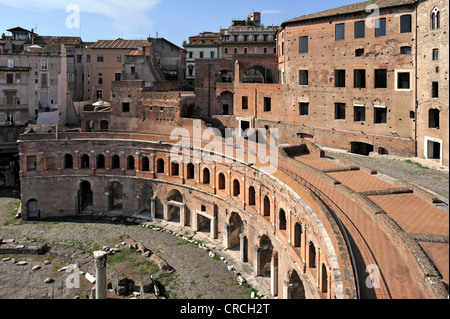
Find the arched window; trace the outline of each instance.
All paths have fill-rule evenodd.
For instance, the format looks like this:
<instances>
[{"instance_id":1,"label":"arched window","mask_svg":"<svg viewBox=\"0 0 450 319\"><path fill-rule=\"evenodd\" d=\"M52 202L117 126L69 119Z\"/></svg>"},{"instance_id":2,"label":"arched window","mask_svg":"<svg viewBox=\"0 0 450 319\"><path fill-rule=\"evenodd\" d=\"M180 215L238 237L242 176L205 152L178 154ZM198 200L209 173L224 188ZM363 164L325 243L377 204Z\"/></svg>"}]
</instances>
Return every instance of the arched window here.
<instances>
[{"instance_id":1,"label":"arched window","mask_svg":"<svg viewBox=\"0 0 450 319\"><path fill-rule=\"evenodd\" d=\"M224 186L226 185L225 176L223 173L220 173L219 176L219 190L225 190L226 187Z\"/></svg>"},{"instance_id":2,"label":"arched window","mask_svg":"<svg viewBox=\"0 0 450 319\"><path fill-rule=\"evenodd\" d=\"M431 18L431 28L432 30L439 29L440 27L440 12L439 8L435 7L432 11Z\"/></svg>"},{"instance_id":3,"label":"arched window","mask_svg":"<svg viewBox=\"0 0 450 319\"><path fill-rule=\"evenodd\" d=\"M114 155L112 159L112 169L120 169L120 157L118 155Z\"/></svg>"},{"instance_id":4,"label":"arched window","mask_svg":"<svg viewBox=\"0 0 450 319\"><path fill-rule=\"evenodd\" d=\"M65 157L65 169L72 169L73 167L73 159L72 155L68 154L66 154Z\"/></svg>"},{"instance_id":5,"label":"arched window","mask_svg":"<svg viewBox=\"0 0 450 319\"><path fill-rule=\"evenodd\" d=\"M142 160L142 171L146 172L150 171L150 162L148 158L149 157L144 157Z\"/></svg>"},{"instance_id":6,"label":"arched window","mask_svg":"<svg viewBox=\"0 0 450 319\"><path fill-rule=\"evenodd\" d=\"M190 163L187 166L187 179L192 180L190 179L194 179L195 175L195 169L194 164Z\"/></svg>"},{"instance_id":7,"label":"arched window","mask_svg":"<svg viewBox=\"0 0 450 319\"><path fill-rule=\"evenodd\" d=\"M294 229L294 247L301 247L301 239L303 231L302 230L302 226L298 223L296 223Z\"/></svg>"},{"instance_id":8,"label":"arched window","mask_svg":"<svg viewBox=\"0 0 450 319\"><path fill-rule=\"evenodd\" d=\"M89 169L90 167L90 159L89 155L85 154L82 157L82 164L81 162L82 169Z\"/></svg>"},{"instance_id":9,"label":"arched window","mask_svg":"<svg viewBox=\"0 0 450 319\"><path fill-rule=\"evenodd\" d=\"M179 163L175 161L174 160L171 164L171 175L174 176L179 176Z\"/></svg>"},{"instance_id":10,"label":"arched window","mask_svg":"<svg viewBox=\"0 0 450 319\"><path fill-rule=\"evenodd\" d=\"M165 172L165 168L164 165L165 167L164 160L162 159L158 159L157 162L157 173L163 173Z\"/></svg>"},{"instance_id":11,"label":"arched window","mask_svg":"<svg viewBox=\"0 0 450 319\"><path fill-rule=\"evenodd\" d=\"M127 169L130 170L134 170L135 168L135 158L133 156L129 156L127 160Z\"/></svg>"},{"instance_id":12,"label":"arched window","mask_svg":"<svg viewBox=\"0 0 450 319\"><path fill-rule=\"evenodd\" d=\"M327 269L325 265L326 264L322 264L322 270L321 268L322 273L321 290L322 293L327 293L328 291L328 276Z\"/></svg>"},{"instance_id":13,"label":"arched window","mask_svg":"<svg viewBox=\"0 0 450 319\"><path fill-rule=\"evenodd\" d=\"M309 268L316 268L316 250L315 245L311 242L310 241L309 248Z\"/></svg>"},{"instance_id":14,"label":"arched window","mask_svg":"<svg viewBox=\"0 0 450 319\"><path fill-rule=\"evenodd\" d=\"M286 228L287 221L286 223L286 215L284 210L282 209L280 209L279 216L279 229L282 230L286 230L287 226Z\"/></svg>"},{"instance_id":15,"label":"arched window","mask_svg":"<svg viewBox=\"0 0 450 319\"><path fill-rule=\"evenodd\" d=\"M270 207L271 205L270 200L268 196L265 196L264 201L264 214L262 214L266 217L269 217L271 214L271 207Z\"/></svg>"},{"instance_id":16,"label":"arched window","mask_svg":"<svg viewBox=\"0 0 450 319\"><path fill-rule=\"evenodd\" d=\"M108 132L109 130L109 122L104 120L102 122L101 120L100 127L101 131L104 132Z\"/></svg>"},{"instance_id":17,"label":"arched window","mask_svg":"<svg viewBox=\"0 0 450 319\"><path fill-rule=\"evenodd\" d=\"M210 172L208 168L205 168L203 171L203 184L210 184Z\"/></svg>"},{"instance_id":18,"label":"arched window","mask_svg":"<svg viewBox=\"0 0 450 319\"><path fill-rule=\"evenodd\" d=\"M104 155L102 155L100 154L97 158L97 169L104 169L105 167L105 159Z\"/></svg>"},{"instance_id":19,"label":"arched window","mask_svg":"<svg viewBox=\"0 0 450 319\"><path fill-rule=\"evenodd\" d=\"M257 205L256 204L256 194L255 190L253 186L252 185L249 189L249 195L248 193L249 199L248 205L253 206Z\"/></svg>"},{"instance_id":20,"label":"arched window","mask_svg":"<svg viewBox=\"0 0 450 319\"><path fill-rule=\"evenodd\" d=\"M240 184L238 180L236 178L233 182L233 196L237 197L240 196Z\"/></svg>"}]
</instances>

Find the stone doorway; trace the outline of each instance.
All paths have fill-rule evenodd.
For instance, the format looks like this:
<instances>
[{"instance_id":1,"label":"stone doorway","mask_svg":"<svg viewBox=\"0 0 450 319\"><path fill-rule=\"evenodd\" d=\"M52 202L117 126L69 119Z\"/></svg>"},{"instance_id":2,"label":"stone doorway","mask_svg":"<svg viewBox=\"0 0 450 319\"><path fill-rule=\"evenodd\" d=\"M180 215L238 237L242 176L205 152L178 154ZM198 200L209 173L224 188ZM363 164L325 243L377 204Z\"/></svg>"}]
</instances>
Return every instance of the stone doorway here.
<instances>
[{"instance_id":1,"label":"stone doorway","mask_svg":"<svg viewBox=\"0 0 450 319\"><path fill-rule=\"evenodd\" d=\"M78 205L79 203L78 213L82 215L88 214L92 214L94 209L93 193L91 188L91 184L86 181L82 181L84 182L80 183L80 187L78 193Z\"/></svg>"}]
</instances>

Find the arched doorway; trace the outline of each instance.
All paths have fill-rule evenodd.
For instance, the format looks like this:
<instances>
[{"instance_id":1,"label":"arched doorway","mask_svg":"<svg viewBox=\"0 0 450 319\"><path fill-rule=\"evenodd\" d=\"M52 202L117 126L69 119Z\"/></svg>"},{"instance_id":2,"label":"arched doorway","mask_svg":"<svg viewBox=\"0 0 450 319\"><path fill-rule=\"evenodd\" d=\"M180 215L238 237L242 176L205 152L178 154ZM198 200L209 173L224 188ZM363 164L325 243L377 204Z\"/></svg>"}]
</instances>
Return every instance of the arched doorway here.
<instances>
[{"instance_id":1,"label":"arched doorway","mask_svg":"<svg viewBox=\"0 0 450 319\"><path fill-rule=\"evenodd\" d=\"M226 91L221 93L218 99L219 104L221 108L222 114L223 115L233 115L234 113L234 95L231 91Z\"/></svg>"},{"instance_id":2,"label":"arched doorway","mask_svg":"<svg viewBox=\"0 0 450 319\"><path fill-rule=\"evenodd\" d=\"M123 213L123 197L124 199L123 190L123 186L118 182L111 182L108 187L108 211L111 213L122 215Z\"/></svg>"},{"instance_id":3,"label":"arched doorway","mask_svg":"<svg viewBox=\"0 0 450 319\"><path fill-rule=\"evenodd\" d=\"M152 216L152 212L153 208L152 202L154 197L154 191L153 189L150 185L146 184L142 186L141 187L139 198L139 215L142 215L150 217Z\"/></svg>"},{"instance_id":4,"label":"arched doorway","mask_svg":"<svg viewBox=\"0 0 450 319\"><path fill-rule=\"evenodd\" d=\"M86 181L82 181L80 185L78 193L78 200L79 206L78 213L81 214L92 214L94 209L93 205L94 203L93 198L93 194L90 183Z\"/></svg>"},{"instance_id":5,"label":"arched doorway","mask_svg":"<svg viewBox=\"0 0 450 319\"><path fill-rule=\"evenodd\" d=\"M259 260L260 264L259 267L260 273L259 271L260 276L270 278L271 276L271 264L273 252L273 246L270 239L265 235L261 237L260 242L260 247L261 249L259 253Z\"/></svg>"},{"instance_id":6,"label":"arched doorway","mask_svg":"<svg viewBox=\"0 0 450 319\"><path fill-rule=\"evenodd\" d=\"M300 278L297 272L298 271L293 270L288 274L289 282L288 280L287 292L287 296L284 297L287 299L306 299L305 290L303 283Z\"/></svg>"},{"instance_id":7,"label":"arched doorway","mask_svg":"<svg viewBox=\"0 0 450 319\"><path fill-rule=\"evenodd\" d=\"M39 219L40 216L38 206L38 201L34 199L32 199L27 202L27 205L28 219Z\"/></svg>"},{"instance_id":8,"label":"arched doorway","mask_svg":"<svg viewBox=\"0 0 450 319\"><path fill-rule=\"evenodd\" d=\"M166 215L165 217L167 221L173 221L171 222L181 223L182 221L182 217L184 218L184 205L184 200L183 196L179 191L175 189L170 192L169 193L167 200L166 207Z\"/></svg>"}]
</instances>

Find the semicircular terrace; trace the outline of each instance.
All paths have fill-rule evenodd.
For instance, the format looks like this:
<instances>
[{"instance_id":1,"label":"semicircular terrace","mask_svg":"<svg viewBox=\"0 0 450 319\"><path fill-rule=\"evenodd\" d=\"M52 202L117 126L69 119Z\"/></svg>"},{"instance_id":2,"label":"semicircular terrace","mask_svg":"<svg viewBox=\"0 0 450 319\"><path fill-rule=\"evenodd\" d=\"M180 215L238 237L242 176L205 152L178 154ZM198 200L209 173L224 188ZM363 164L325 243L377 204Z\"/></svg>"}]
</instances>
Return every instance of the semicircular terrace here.
<instances>
[{"instance_id":1,"label":"semicircular terrace","mask_svg":"<svg viewBox=\"0 0 450 319\"><path fill-rule=\"evenodd\" d=\"M174 158L172 152L176 144L169 134L104 132L94 133L76 131L59 133L56 140L54 133L23 135L20 140L23 219L73 216L84 214L106 214L126 216L140 215L173 222L200 232L204 232L213 239L220 241L226 249L235 250L240 261L251 266L255 276L268 286L273 298L332 298L342 299L365 298L434 298L443 296L442 277L432 263L419 263L420 256L430 261L427 255L420 255L411 239L386 221L380 223L378 207L324 172L293 158L289 153L293 148L281 147L277 155L276 170L268 173L258 159L249 157L256 146L250 143L238 148L222 140L222 152L210 148L210 140L187 137L190 147L184 158ZM304 140L299 149L306 148L320 159L322 151ZM199 153L209 155L209 161L194 161Z\"/></svg>"}]
</instances>

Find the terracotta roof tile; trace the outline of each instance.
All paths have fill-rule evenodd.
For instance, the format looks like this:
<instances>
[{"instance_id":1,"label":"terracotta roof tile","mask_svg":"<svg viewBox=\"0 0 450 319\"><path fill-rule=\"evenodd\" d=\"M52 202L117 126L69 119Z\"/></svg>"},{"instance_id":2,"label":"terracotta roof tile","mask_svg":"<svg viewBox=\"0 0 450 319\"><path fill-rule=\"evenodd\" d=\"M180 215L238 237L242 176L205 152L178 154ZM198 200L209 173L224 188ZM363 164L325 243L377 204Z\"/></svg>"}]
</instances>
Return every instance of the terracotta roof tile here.
<instances>
[{"instance_id":1,"label":"terracotta roof tile","mask_svg":"<svg viewBox=\"0 0 450 319\"><path fill-rule=\"evenodd\" d=\"M144 40L126 40L119 38L115 40L99 40L90 48L95 49L138 49L139 47L148 46L148 42Z\"/></svg>"},{"instance_id":2,"label":"terracotta roof tile","mask_svg":"<svg viewBox=\"0 0 450 319\"><path fill-rule=\"evenodd\" d=\"M415 4L419 0L374 0L370 1L366 1L348 5L315 13L302 16L287 21L282 24L283 27L287 24L305 21L334 16L342 15L347 14L359 12L365 12L368 5L373 4L377 5L380 9L399 6Z\"/></svg>"}]
</instances>

